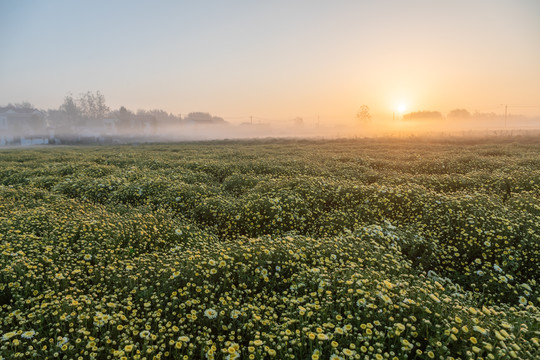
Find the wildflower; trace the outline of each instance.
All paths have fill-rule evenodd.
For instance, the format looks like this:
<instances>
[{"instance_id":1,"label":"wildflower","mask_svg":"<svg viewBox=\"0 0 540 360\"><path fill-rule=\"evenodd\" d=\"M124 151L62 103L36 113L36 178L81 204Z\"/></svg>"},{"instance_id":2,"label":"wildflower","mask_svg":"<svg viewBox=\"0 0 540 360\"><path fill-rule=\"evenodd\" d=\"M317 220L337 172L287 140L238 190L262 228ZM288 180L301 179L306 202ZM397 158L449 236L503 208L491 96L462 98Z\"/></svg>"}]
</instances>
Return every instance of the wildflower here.
<instances>
[{"instance_id":1,"label":"wildflower","mask_svg":"<svg viewBox=\"0 0 540 360\"><path fill-rule=\"evenodd\" d=\"M358 299L356 303L358 305L356 306L363 307L366 305L366 299L364 298L360 298L362 299Z\"/></svg>"},{"instance_id":2,"label":"wildflower","mask_svg":"<svg viewBox=\"0 0 540 360\"><path fill-rule=\"evenodd\" d=\"M347 356L354 356L354 351L353 351L349 349L345 348L344 350L343 348L343 354Z\"/></svg>"},{"instance_id":3,"label":"wildflower","mask_svg":"<svg viewBox=\"0 0 540 360\"><path fill-rule=\"evenodd\" d=\"M320 333L318 334L317 335L317 339L322 341L327 340L328 340L328 336L326 334Z\"/></svg>"},{"instance_id":4,"label":"wildflower","mask_svg":"<svg viewBox=\"0 0 540 360\"><path fill-rule=\"evenodd\" d=\"M393 303L391 299L388 295L384 294L383 294L380 296L383 301L388 304L392 304Z\"/></svg>"},{"instance_id":5,"label":"wildflower","mask_svg":"<svg viewBox=\"0 0 540 360\"><path fill-rule=\"evenodd\" d=\"M56 272L55 277L57 280L62 280L66 278L62 275L64 274L58 273L57 274Z\"/></svg>"},{"instance_id":6,"label":"wildflower","mask_svg":"<svg viewBox=\"0 0 540 360\"><path fill-rule=\"evenodd\" d=\"M482 334L482 335L486 335L488 332L489 331L479 326L475 325L474 327L473 325L473 330Z\"/></svg>"},{"instance_id":7,"label":"wildflower","mask_svg":"<svg viewBox=\"0 0 540 360\"><path fill-rule=\"evenodd\" d=\"M21 336L22 338L29 339L33 338L34 334L35 336L35 331L33 330L28 331L24 332Z\"/></svg>"},{"instance_id":8,"label":"wildflower","mask_svg":"<svg viewBox=\"0 0 540 360\"><path fill-rule=\"evenodd\" d=\"M241 314L242 313L238 310L232 310L230 316L233 319L237 319Z\"/></svg>"},{"instance_id":9,"label":"wildflower","mask_svg":"<svg viewBox=\"0 0 540 360\"><path fill-rule=\"evenodd\" d=\"M207 309L204 313L204 315L210 319L212 319L216 318L218 313L217 312L216 310L209 308L211 309Z\"/></svg>"},{"instance_id":10,"label":"wildflower","mask_svg":"<svg viewBox=\"0 0 540 360\"><path fill-rule=\"evenodd\" d=\"M68 337L63 337L57 344L57 346L62 348L69 340Z\"/></svg>"}]
</instances>

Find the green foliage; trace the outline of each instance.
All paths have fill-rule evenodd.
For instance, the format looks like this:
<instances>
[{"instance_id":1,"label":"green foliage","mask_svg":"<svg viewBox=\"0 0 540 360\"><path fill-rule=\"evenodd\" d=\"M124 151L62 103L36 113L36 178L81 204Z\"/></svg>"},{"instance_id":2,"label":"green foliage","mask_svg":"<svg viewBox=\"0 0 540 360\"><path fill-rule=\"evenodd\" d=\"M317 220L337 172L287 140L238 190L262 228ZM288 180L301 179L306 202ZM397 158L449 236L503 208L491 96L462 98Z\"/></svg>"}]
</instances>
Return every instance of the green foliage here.
<instances>
[{"instance_id":1,"label":"green foliage","mask_svg":"<svg viewBox=\"0 0 540 360\"><path fill-rule=\"evenodd\" d=\"M540 148L537 143L456 143L373 140L365 141L268 141L101 147L1 150L0 160L0 358L176 358L208 359L261 358L297 359L396 358L488 358L492 359L535 358L539 356L540 321L538 288L540 253Z\"/></svg>"}]
</instances>

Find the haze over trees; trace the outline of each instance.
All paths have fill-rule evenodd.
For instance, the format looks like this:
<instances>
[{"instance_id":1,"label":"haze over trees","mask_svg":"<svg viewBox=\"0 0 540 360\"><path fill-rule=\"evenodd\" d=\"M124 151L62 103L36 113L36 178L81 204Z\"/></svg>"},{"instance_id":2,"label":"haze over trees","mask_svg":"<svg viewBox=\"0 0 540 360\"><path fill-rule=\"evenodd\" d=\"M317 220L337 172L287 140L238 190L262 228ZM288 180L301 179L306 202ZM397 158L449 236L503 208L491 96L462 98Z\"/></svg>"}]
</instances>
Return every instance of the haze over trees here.
<instances>
[{"instance_id":1,"label":"haze over trees","mask_svg":"<svg viewBox=\"0 0 540 360\"><path fill-rule=\"evenodd\" d=\"M449 118L456 118L460 119L469 118L471 115L469 111L465 109L454 109L450 111L447 116Z\"/></svg>"},{"instance_id":2,"label":"haze over trees","mask_svg":"<svg viewBox=\"0 0 540 360\"><path fill-rule=\"evenodd\" d=\"M86 131L92 130L110 135L125 134L150 136L155 134L160 127L165 129L180 125L193 124L227 124L223 118L213 116L208 113L199 112L189 113L185 118L159 109L132 111L123 106L116 110L112 110L107 106L105 98L99 91L95 92L88 91L75 97L71 94L67 95L58 110L48 110L48 116L49 122L57 131L60 136L77 136Z\"/></svg>"},{"instance_id":3,"label":"haze over trees","mask_svg":"<svg viewBox=\"0 0 540 360\"><path fill-rule=\"evenodd\" d=\"M224 118L205 112L191 112L184 115L176 115L161 109L140 110L131 110L122 105L117 109L112 109L107 105L105 97L100 91L88 91L75 96L69 92L57 109L38 110L28 101L12 104L0 108L0 145L102 143L127 143L155 141L174 141L271 137L340 137L354 136L373 137L405 133L438 135L467 130L480 131L519 129L526 131L539 128L539 119L526 117L514 114L498 114L494 112L469 111L463 108L455 108L444 115L439 111L416 111L405 114L396 121L378 116L374 118L368 105L362 104L355 114L351 114L345 121L332 118L321 119L317 116L298 116L287 119L272 119L248 116L249 121L239 122L236 127L228 123Z\"/></svg>"},{"instance_id":4,"label":"haze over trees","mask_svg":"<svg viewBox=\"0 0 540 360\"><path fill-rule=\"evenodd\" d=\"M437 119L441 119L443 118L442 114L438 111L415 111L417 112L413 112L403 115L403 119L406 120L418 120Z\"/></svg>"},{"instance_id":5,"label":"haze over trees","mask_svg":"<svg viewBox=\"0 0 540 360\"><path fill-rule=\"evenodd\" d=\"M362 123L368 123L370 122L372 118L369 107L368 106L364 104L359 109L356 115L357 120L361 122Z\"/></svg>"},{"instance_id":6,"label":"haze over trees","mask_svg":"<svg viewBox=\"0 0 540 360\"><path fill-rule=\"evenodd\" d=\"M186 129L211 132L211 128L229 125L224 119L205 112L191 112L184 117L170 113L160 109L132 111L123 106L116 110L111 110L106 103L105 96L99 91L88 91L75 96L70 93L66 95L62 104L56 109L38 110L28 101L0 107L0 144L23 144L70 143L116 141L127 138L143 137L149 139L158 135L176 135L186 133Z\"/></svg>"}]
</instances>

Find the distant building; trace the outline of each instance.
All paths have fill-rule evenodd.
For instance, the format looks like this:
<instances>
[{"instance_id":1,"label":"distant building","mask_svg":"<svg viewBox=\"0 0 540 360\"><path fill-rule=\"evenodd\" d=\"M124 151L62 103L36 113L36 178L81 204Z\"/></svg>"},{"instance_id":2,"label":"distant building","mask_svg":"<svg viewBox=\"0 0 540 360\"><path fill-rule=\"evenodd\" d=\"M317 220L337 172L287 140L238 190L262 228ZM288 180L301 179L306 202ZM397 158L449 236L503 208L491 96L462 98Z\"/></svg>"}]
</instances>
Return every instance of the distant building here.
<instances>
[{"instance_id":1,"label":"distant building","mask_svg":"<svg viewBox=\"0 0 540 360\"><path fill-rule=\"evenodd\" d=\"M49 144L50 131L45 120L45 114L37 109L31 108L21 108L13 106L0 107L0 145L20 145Z\"/></svg>"}]
</instances>

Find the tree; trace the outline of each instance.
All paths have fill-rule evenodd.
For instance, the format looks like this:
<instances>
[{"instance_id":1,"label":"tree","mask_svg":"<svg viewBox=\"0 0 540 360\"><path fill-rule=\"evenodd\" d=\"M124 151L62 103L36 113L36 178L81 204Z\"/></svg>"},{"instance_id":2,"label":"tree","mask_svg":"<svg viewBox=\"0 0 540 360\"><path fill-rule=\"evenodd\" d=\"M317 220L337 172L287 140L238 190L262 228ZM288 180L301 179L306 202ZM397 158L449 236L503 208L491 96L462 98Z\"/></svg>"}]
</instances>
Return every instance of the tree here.
<instances>
[{"instance_id":1,"label":"tree","mask_svg":"<svg viewBox=\"0 0 540 360\"><path fill-rule=\"evenodd\" d=\"M369 107L366 105L362 105L356 115L357 120L358 120L363 123L365 123L370 122L372 118Z\"/></svg>"},{"instance_id":2,"label":"tree","mask_svg":"<svg viewBox=\"0 0 540 360\"><path fill-rule=\"evenodd\" d=\"M74 100L72 95L68 94L64 99L64 103L60 106L59 110L65 114L69 119L74 120L78 119L81 115L81 111L77 105L76 101Z\"/></svg>"},{"instance_id":3,"label":"tree","mask_svg":"<svg viewBox=\"0 0 540 360\"><path fill-rule=\"evenodd\" d=\"M27 101L24 101L20 103L13 103L15 104L10 103L6 106L9 108L9 107L17 109L34 109L34 107L31 103Z\"/></svg>"},{"instance_id":4,"label":"tree","mask_svg":"<svg viewBox=\"0 0 540 360\"><path fill-rule=\"evenodd\" d=\"M415 120L442 119L442 114L438 111L418 111L416 112L412 112L404 115L403 118L405 120Z\"/></svg>"},{"instance_id":5,"label":"tree","mask_svg":"<svg viewBox=\"0 0 540 360\"><path fill-rule=\"evenodd\" d=\"M108 115L114 118L117 118L118 120L117 126L122 130L129 130L132 124L132 121L135 115L130 111L123 106L122 106L116 111L113 112Z\"/></svg>"},{"instance_id":6,"label":"tree","mask_svg":"<svg viewBox=\"0 0 540 360\"><path fill-rule=\"evenodd\" d=\"M104 119L110 110L105 101L105 97L98 91L94 94L89 91L88 92L81 94L77 102L82 114L86 119L94 121Z\"/></svg>"},{"instance_id":7,"label":"tree","mask_svg":"<svg viewBox=\"0 0 540 360\"><path fill-rule=\"evenodd\" d=\"M452 109L448 114L448 118L467 118L471 115L469 111L465 109Z\"/></svg>"},{"instance_id":8,"label":"tree","mask_svg":"<svg viewBox=\"0 0 540 360\"><path fill-rule=\"evenodd\" d=\"M72 94L68 93L64 99L63 104L59 107L58 111L50 111L49 113L51 122L55 124L56 128L68 133L73 133L76 129L73 127L91 125L92 121L104 119L109 114L109 109L106 105L104 96L98 91L94 94L89 91L88 92L80 94L78 98L74 98Z\"/></svg>"}]
</instances>

